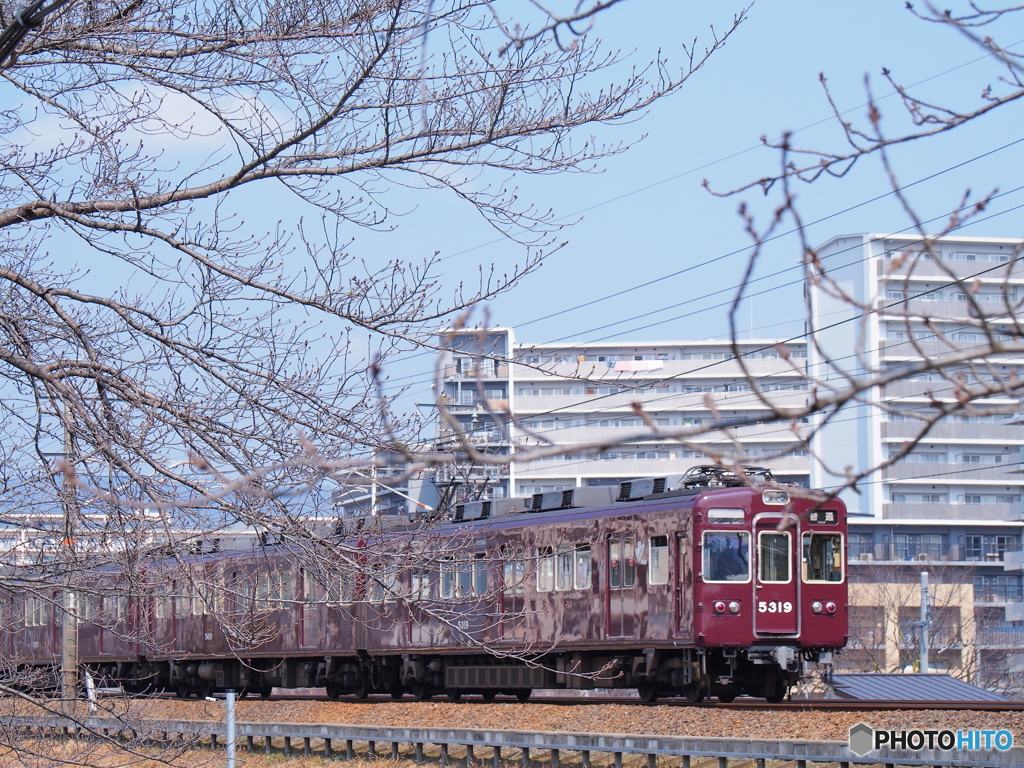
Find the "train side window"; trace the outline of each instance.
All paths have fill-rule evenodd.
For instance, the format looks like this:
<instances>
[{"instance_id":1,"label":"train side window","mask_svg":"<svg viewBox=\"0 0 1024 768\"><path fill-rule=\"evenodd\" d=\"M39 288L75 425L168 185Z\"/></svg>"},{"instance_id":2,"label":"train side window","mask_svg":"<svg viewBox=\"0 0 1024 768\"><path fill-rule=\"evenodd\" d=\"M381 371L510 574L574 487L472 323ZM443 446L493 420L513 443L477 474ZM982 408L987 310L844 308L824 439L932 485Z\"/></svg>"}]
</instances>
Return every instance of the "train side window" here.
<instances>
[{"instance_id":1,"label":"train side window","mask_svg":"<svg viewBox=\"0 0 1024 768\"><path fill-rule=\"evenodd\" d=\"M649 548L649 557L648 582L653 585L667 584L669 579L669 564L668 537L664 535L650 537Z\"/></svg>"},{"instance_id":2,"label":"train side window","mask_svg":"<svg viewBox=\"0 0 1024 768\"><path fill-rule=\"evenodd\" d=\"M415 601L422 600L428 600L431 596L431 575L429 570L424 568L417 568L412 570L411 575L411 599Z\"/></svg>"},{"instance_id":3,"label":"train side window","mask_svg":"<svg viewBox=\"0 0 1024 768\"><path fill-rule=\"evenodd\" d=\"M564 591L573 589L574 577L573 579L574 563L574 548L569 545L561 545L558 549L556 557L556 570L555 589L559 591Z\"/></svg>"},{"instance_id":4,"label":"train side window","mask_svg":"<svg viewBox=\"0 0 1024 768\"><path fill-rule=\"evenodd\" d=\"M474 595L483 595L486 591L486 584L487 580L485 555L481 553L468 557L464 557L459 559L457 591L458 596L463 597Z\"/></svg>"},{"instance_id":5,"label":"train side window","mask_svg":"<svg viewBox=\"0 0 1024 768\"><path fill-rule=\"evenodd\" d=\"M579 590L589 590L591 586L592 557L591 552L591 546L588 544L582 544L575 547L574 587Z\"/></svg>"},{"instance_id":6,"label":"train side window","mask_svg":"<svg viewBox=\"0 0 1024 768\"><path fill-rule=\"evenodd\" d=\"M790 532L769 532L761 531L759 535L759 581L767 583L785 583L791 581L790 566Z\"/></svg>"},{"instance_id":7,"label":"train side window","mask_svg":"<svg viewBox=\"0 0 1024 768\"><path fill-rule=\"evenodd\" d=\"M444 560L440 564L440 595L442 599L450 599L454 598L456 589L456 565L454 560L449 558Z\"/></svg>"},{"instance_id":8,"label":"train side window","mask_svg":"<svg viewBox=\"0 0 1024 768\"><path fill-rule=\"evenodd\" d=\"M744 582L750 580L749 550L750 541L748 532L712 532L704 532L702 562L702 576L704 581L717 582Z\"/></svg>"},{"instance_id":9,"label":"train side window","mask_svg":"<svg viewBox=\"0 0 1024 768\"><path fill-rule=\"evenodd\" d=\"M803 579L807 582L841 582L843 578L843 539L840 533L803 533Z\"/></svg>"},{"instance_id":10,"label":"train side window","mask_svg":"<svg viewBox=\"0 0 1024 768\"><path fill-rule=\"evenodd\" d=\"M503 565L503 585L505 594L512 597L521 597L524 593L525 570L524 563L519 559L514 557L511 559L506 559Z\"/></svg>"},{"instance_id":11,"label":"train side window","mask_svg":"<svg viewBox=\"0 0 1024 768\"><path fill-rule=\"evenodd\" d=\"M47 622L47 612L46 605L41 597L27 597L24 604L25 610L25 626L44 626Z\"/></svg>"},{"instance_id":12,"label":"train side window","mask_svg":"<svg viewBox=\"0 0 1024 768\"><path fill-rule=\"evenodd\" d=\"M545 592L550 591L554 588L555 562L553 551L551 547L539 547L537 550L537 584L536 588L538 592Z\"/></svg>"}]
</instances>

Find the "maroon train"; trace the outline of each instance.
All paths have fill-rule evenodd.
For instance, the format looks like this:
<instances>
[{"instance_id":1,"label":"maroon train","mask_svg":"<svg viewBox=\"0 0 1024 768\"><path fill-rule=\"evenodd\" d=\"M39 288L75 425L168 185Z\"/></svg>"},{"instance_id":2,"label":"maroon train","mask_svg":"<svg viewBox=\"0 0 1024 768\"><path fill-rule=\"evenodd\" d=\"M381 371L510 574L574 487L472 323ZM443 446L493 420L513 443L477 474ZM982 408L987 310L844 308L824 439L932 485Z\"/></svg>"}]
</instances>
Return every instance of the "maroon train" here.
<instances>
[{"instance_id":1,"label":"maroon train","mask_svg":"<svg viewBox=\"0 0 1024 768\"><path fill-rule=\"evenodd\" d=\"M637 688L643 701L672 696L696 702L710 695L727 702L744 693L778 702L800 678L807 662L827 662L847 641L846 510L838 498L818 504L773 481L768 471L747 467L745 480L713 467L701 467L684 476L636 481L609 488L581 488L516 499L460 504L444 524L430 529L391 530L357 539L361 567L322 577L286 547L200 556L157 575L157 591L81 600L78 630L79 662L95 677L133 690L170 689L185 697L229 689L268 695L272 687L326 687L329 696L387 693L425 698L436 694L528 697L533 689ZM16 668L54 668L62 629L47 603L60 603L57 591L6 598L3 649ZM393 568L395 549L420 553Z\"/></svg>"}]
</instances>

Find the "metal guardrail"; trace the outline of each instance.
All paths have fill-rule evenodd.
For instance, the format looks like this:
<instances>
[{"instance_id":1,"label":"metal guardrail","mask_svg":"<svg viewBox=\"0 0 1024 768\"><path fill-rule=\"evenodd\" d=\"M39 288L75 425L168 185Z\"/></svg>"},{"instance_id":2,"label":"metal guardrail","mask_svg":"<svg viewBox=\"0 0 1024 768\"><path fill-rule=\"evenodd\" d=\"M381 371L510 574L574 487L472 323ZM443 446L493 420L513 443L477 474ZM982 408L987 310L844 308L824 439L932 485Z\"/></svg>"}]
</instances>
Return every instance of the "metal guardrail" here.
<instances>
[{"instance_id":1,"label":"metal guardrail","mask_svg":"<svg viewBox=\"0 0 1024 768\"><path fill-rule=\"evenodd\" d=\"M502 749L520 750L523 768L529 768L532 750L549 751L551 768L559 768L561 752L581 753L584 768L590 768L592 752L611 754L614 768L621 768L624 754L646 756L648 768L657 768L659 757L675 757L680 768L690 768L694 758L717 759L719 768L728 768L730 761L754 761L757 768L764 768L767 761L788 761L802 768L818 763L838 764L842 768L854 765L961 767L966 768L1020 768L1024 763L1024 748L1016 747L1005 751L929 750L876 750L863 757L852 753L846 741L776 740L541 732L507 730L376 727L334 724L270 723L237 722L236 739L245 739L249 750L259 749L258 738L264 752L277 751L273 740L281 740L284 754L321 754L326 757L356 757L355 744L366 743L368 755L381 757L377 744L391 744L391 757L398 758L401 743L413 746L416 764L425 762L424 745L439 746L441 765L452 765L449 746L466 747L465 765L484 763L474 754L477 747L490 748L493 768L502 768ZM172 735L192 736L216 748L227 727L215 721L151 720L130 722L105 718L89 718L79 723L56 717L41 718L7 717L0 719L9 734L20 732L65 737L73 732L87 731L159 743L168 741ZM322 749L313 751L314 740L322 741ZM302 740L302 748L295 749L293 741ZM343 742L344 752L334 748Z\"/></svg>"}]
</instances>

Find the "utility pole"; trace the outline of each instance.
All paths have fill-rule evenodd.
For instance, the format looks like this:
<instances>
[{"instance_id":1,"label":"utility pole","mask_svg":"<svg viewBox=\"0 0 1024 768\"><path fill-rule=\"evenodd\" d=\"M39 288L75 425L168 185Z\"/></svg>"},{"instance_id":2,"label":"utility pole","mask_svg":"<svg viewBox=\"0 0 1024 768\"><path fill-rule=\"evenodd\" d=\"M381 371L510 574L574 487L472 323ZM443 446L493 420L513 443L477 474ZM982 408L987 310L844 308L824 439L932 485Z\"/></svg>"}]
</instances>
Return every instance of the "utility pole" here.
<instances>
[{"instance_id":1,"label":"utility pole","mask_svg":"<svg viewBox=\"0 0 1024 768\"><path fill-rule=\"evenodd\" d=\"M920 618L918 622L914 622L918 629L919 635L919 673L926 673L930 672L929 649L929 642L928 638L930 629L931 619L929 607L930 600L929 593L929 575L927 571L922 571L920 575L921 588L920 607Z\"/></svg>"},{"instance_id":2,"label":"utility pole","mask_svg":"<svg viewBox=\"0 0 1024 768\"><path fill-rule=\"evenodd\" d=\"M62 611L62 627L61 687L62 711L69 716L74 710L73 704L78 694L78 643L77 600L73 588L74 568L75 518L77 511L77 493L73 473L76 459L70 425L71 411L65 406L64 442L65 464L62 499L63 533L61 550L64 573L61 607Z\"/></svg>"}]
</instances>

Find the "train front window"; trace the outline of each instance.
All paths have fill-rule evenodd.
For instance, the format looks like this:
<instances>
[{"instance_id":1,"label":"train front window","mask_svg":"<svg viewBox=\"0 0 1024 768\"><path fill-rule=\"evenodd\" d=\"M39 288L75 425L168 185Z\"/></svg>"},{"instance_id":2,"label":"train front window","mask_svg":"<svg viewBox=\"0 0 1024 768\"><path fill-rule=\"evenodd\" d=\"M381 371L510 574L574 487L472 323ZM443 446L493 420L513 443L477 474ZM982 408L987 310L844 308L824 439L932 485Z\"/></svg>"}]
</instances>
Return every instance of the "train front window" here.
<instances>
[{"instance_id":1,"label":"train front window","mask_svg":"<svg viewBox=\"0 0 1024 768\"><path fill-rule=\"evenodd\" d=\"M803 579L807 582L841 582L843 578L843 567L842 563L843 543L842 535L838 533L803 533Z\"/></svg>"},{"instance_id":2,"label":"train front window","mask_svg":"<svg viewBox=\"0 0 1024 768\"><path fill-rule=\"evenodd\" d=\"M786 532L760 532L759 537L759 581L769 583L785 583L790 581L790 534Z\"/></svg>"},{"instance_id":3,"label":"train front window","mask_svg":"<svg viewBox=\"0 0 1024 768\"><path fill-rule=\"evenodd\" d=\"M748 581L750 577L749 554L750 534L746 532L712 532L704 532L703 545L703 580L713 582L741 582Z\"/></svg>"}]
</instances>

